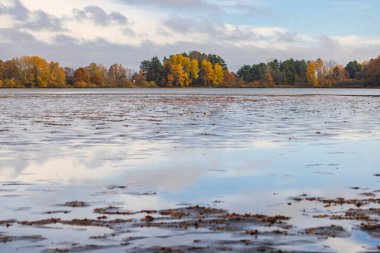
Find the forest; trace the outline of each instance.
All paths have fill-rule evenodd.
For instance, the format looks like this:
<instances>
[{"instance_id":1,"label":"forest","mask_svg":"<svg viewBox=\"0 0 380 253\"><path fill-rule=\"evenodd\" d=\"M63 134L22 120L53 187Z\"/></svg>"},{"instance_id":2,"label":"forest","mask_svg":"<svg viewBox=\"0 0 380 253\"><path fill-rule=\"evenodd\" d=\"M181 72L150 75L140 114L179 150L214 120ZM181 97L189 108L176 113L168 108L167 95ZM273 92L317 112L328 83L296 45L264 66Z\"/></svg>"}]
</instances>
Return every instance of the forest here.
<instances>
[{"instance_id":1,"label":"forest","mask_svg":"<svg viewBox=\"0 0 380 253\"><path fill-rule=\"evenodd\" d=\"M119 64L113 64L108 68L102 64L94 63L75 69L68 67L63 67L57 62L50 62L38 56L25 56L13 58L5 61L0 60L0 88L132 88L208 87L215 87L225 88L230 87L249 88L284 87L304 87L325 88L334 87L338 88L373 87L380 87L380 56L374 59L360 63L355 60L348 63L344 66L331 61L325 61L321 59L307 61L290 59L282 61L276 59L269 62L242 66L235 72L229 70L228 66L222 57L214 54L207 54L196 51L172 55L161 60L157 57L142 61L138 71L134 71Z\"/></svg>"}]
</instances>

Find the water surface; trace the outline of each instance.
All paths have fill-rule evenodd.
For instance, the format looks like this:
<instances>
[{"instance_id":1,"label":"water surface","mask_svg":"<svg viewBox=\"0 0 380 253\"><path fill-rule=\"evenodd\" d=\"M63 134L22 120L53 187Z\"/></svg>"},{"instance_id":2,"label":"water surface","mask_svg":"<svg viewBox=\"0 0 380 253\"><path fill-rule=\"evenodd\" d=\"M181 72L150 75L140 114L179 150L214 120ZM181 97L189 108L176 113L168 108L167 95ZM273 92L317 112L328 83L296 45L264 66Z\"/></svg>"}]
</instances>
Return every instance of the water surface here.
<instances>
[{"instance_id":1,"label":"water surface","mask_svg":"<svg viewBox=\"0 0 380 253\"><path fill-rule=\"evenodd\" d=\"M379 178L372 175L380 172L380 90L358 89L216 89L94 90L0 90L0 205L1 209L0 220L39 220L54 217L69 219L98 217L92 209L111 205L132 211L148 209L156 210L194 205L222 208L232 212L290 216L294 232L309 227L331 224L340 225L350 233L350 237L321 240L310 238L302 243L284 244L276 248L295 250L312 250L324 252L355 252L375 249L380 243L374 236L359 230L357 221L318 219L313 215L327 212L321 204L312 202L293 202L291 198L304 195L328 198L358 198L358 194L368 191L378 196ZM115 238L102 240L90 238L112 232L107 228L58 225L51 227L26 227L17 223L9 227L0 225L0 235L43 235L43 240L18 240L0 245L7 252L37 252L82 243L112 246L103 252L108 252L157 246L178 246L192 243L199 238L227 239L231 234L206 231L188 232L154 228L143 228L125 232L130 236L141 238L121 247L125 234ZM82 208L61 207L64 202L76 200L88 202L90 206ZM45 212L63 209L71 212L48 215ZM341 207L331 207L331 212L339 212Z\"/></svg>"}]
</instances>

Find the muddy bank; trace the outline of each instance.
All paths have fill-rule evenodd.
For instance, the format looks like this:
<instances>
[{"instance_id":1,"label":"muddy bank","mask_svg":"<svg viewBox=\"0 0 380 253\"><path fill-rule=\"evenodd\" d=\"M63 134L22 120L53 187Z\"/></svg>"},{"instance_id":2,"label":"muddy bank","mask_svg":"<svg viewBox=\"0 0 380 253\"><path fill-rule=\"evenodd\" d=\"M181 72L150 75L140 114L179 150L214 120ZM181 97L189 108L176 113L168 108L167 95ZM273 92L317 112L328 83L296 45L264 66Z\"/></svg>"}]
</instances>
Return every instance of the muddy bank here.
<instances>
[{"instance_id":1,"label":"muddy bank","mask_svg":"<svg viewBox=\"0 0 380 253\"><path fill-rule=\"evenodd\" d=\"M173 209L155 210L143 210L135 212L128 212L116 207L109 206L107 207L93 209L94 213L104 215L94 219L71 219L51 218L40 220L25 220L19 221L13 220L1 221L0 224L10 226L16 226L54 229L58 224L73 227L106 227L113 232L88 238L97 243L85 245L75 243L68 247L48 247L42 252L83 252L102 249L111 251L117 248L127 248L129 252L223 252L227 251L240 252L303 252L301 251L287 251L280 248L291 246L297 246L306 243L312 243L317 240L322 240L332 237L347 237L351 235L341 227L333 225L324 227L308 228L301 231L289 223L290 217L279 215L271 216L267 215L230 213L225 210L218 208L198 206L191 206ZM142 246L136 247L132 242L153 239L145 236L132 236L135 229L154 229L173 231L172 236L158 236L157 246L146 247ZM199 239L193 239L190 244L183 245L172 242L173 246L161 248L158 241L173 237L174 241L178 234L186 233L195 238L199 235ZM43 236L21 237L16 237L1 235L0 239L4 244L17 240L46 240ZM121 242L108 243L117 239ZM137 219L136 215L141 215Z\"/></svg>"},{"instance_id":2,"label":"muddy bank","mask_svg":"<svg viewBox=\"0 0 380 253\"><path fill-rule=\"evenodd\" d=\"M375 208L361 209L349 207L355 206L360 202L364 206L372 203L366 199L359 199L344 201L340 198L327 200L302 196L293 198L294 203L314 201L345 206L340 215L330 211L326 208L321 215L314 215L314 219L328 219L332 221L331 225L301 228L297 223L292 222L292 218L282 215L241 214L237 213L232 213L220 208L200 206L190 206L170 209L130 211L117 206L110 206L91 208L90 204L83 201L71 201L63 204L72 208L90 208L96 219L86 218L54 218L54 215L63 214L67 216L71 210L64 212L48 211L43 214L51 218L36 220L17 220L13 219L0 221L0 226L13 227L18 227L22 230L30 228L41 229L58 229L62 226L68 229L100 227L107 228L110 232L89 237L88 241L92 244L75 243L65 246L54 246L44 245L42 252L87 252L91 251L108 252L119 252L122 248L130 252L255 252L311 252L302 248L314 248L313 252L334 252L326 244L324 249L316 247L317 243L322 243L330 238L351 238L351 231L333 222L337 220L348 220L362 222L351 229L360 230L375 238L379 237L380 229L380 210ZM50 239L48 235L14 236L7 233L0 233L0 241L3 245L20 241L38 242L43 244ZM151 230L156 229L161 232L153 237L137 233L140 230ZM178 236L187 236L191 238L185 243L176 242ZM149 245L143 246L147 241L155 241ZM374 253L378 247L372 247ZM165 246L169 241L170 246Z\"/></svg>"}]
</instances>

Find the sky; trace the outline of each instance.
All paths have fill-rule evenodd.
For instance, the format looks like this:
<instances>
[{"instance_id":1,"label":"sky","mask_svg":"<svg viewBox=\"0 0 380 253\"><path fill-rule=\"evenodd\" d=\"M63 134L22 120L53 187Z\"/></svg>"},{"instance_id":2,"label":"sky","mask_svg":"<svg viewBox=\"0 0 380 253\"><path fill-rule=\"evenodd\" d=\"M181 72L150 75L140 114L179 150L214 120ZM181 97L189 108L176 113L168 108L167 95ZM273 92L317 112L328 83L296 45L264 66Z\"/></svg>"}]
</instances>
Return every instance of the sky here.
<instances>
[{"instance_id":1,"label":"sky","mask_svg":"<svg viewBox=\"0 0 380 253\"><path fill-rule=\"evenodd\" d=\"M274 59L284 60L290 58L310 60L321 58L325 60L332 60L339 64L344 64L352 60L364 61L380 56L380 1L375 0L196 0L37 0L0 0L0 59L4 60L24 55L38 55L50 61L58 61L64 66L79 67L94 62L109 66L114 63L120 63L129 68L137 70L141 61L157 56L161 59L168 55L195 50L217 54L223 57L231 70L235 71L244 64L253 64L270 61Z\"/></svg>"}]
</instances>

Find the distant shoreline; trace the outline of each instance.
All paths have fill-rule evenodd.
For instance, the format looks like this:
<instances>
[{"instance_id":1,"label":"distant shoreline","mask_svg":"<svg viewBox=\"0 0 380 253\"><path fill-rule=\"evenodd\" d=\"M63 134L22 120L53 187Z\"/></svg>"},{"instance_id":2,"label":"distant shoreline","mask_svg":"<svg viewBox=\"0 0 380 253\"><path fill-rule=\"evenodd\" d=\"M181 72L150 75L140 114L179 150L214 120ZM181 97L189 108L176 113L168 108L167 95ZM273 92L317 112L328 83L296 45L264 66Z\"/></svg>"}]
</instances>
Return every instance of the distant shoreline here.
<instances>
[{"instance_id":1,"label":"distant shoreline","mask_svg":"<svg viewBox=\"0 0 380 253\"><path fill-rule=\"evenodd\" d=\"M75 69L68 67L63 67L57 62L49 61L38 56L23 56L0 62L0 88L189 88L319 88L380 88L380 56L367 62L360 63L356 61L351 61L345 66L319 59L315 60L299 60L291 59L280 61L276 59L270 62L250 65L243 65L236 73L229 70L227 64L222 57L214 54L207 54L195 51L188 53L183 53L167 56L162 61L156 57L142 61L140 65L140 70L136 71L127 68L120 64L113 64L108 68L101 64L94 63Z\"/></svg>"},{"instance_id":2,"label":"distant shoreline","mask_svg":"<svg viewBox=\"0 0 380 253\"><path fill-rule=\"evenodd\" d=\"M99 90L110 89L115 90L113 89L132 90L138 89L153 90L187 90L196 89L200 90L205 89L216 89L214 90L223 89L311 89L309 90L318 89L371 89L376 90L380 89L380 87L348 87L350 86L344 87L307 87L299 86L295 87L289 86L284 87L283 85L278 87L85 87L87 88L81 87L72 87L42 88L38 87L28 88L24 87L20 88L0 88L0 90L62 90L66 89L85 90L93 90L91 89Z\"/></svg>"}]
</instances>

